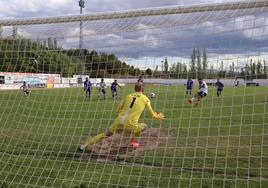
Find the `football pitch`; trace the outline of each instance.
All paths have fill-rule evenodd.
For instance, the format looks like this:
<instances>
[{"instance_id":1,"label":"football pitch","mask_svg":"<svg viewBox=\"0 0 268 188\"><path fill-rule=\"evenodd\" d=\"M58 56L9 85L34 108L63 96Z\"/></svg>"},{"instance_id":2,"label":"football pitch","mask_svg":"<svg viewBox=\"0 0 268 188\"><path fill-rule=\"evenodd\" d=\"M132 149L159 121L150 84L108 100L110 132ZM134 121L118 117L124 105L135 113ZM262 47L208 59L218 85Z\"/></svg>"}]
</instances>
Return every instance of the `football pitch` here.
<instances>
[{"instance_id":1,"label":"football pitch","mask_svg":"<svg viewBox=\"0 0 268 188\"><path fill-rule=\"evenodd\" d=\"M81 187L150 187L242 187L268 187L268 87L226 87L222 97L217 97L215 88L210 87L208 96L202 101L201 107L195 109L185 101L190 97L185 95L185 88L173 86L147 86L144 93L155 92L157 96L151 100L154 110L165 114L166 119L160 123L151 119L146 112L140 117L140 122L145 122L151 127L161 127L162 131L169 135L168 141L163 143L155 150L148 151L143 155L131 157L124 161L112 161L106 162L79 158L76 151L79 144L84 142L87 136L93 136L106 130L116 116L116 108L122 98L134 90L132 86L125 86L120 89L117 99L113 100L109 91L107 100L97 100L98 92L94 87L91 100L85 100L83 88L33 90L28 98L18 91L0 91L0 187Z\"/></svg>"}]
</instances>

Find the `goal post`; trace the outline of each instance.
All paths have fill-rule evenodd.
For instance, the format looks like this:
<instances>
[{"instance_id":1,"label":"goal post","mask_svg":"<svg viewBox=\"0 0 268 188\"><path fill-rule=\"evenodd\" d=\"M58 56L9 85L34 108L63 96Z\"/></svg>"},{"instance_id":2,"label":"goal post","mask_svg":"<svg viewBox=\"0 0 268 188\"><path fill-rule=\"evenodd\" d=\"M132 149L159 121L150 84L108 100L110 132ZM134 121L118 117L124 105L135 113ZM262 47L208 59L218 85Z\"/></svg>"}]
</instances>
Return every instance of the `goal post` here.
<instances>
[{"instance_id":1,"label":"goal post","mask_svg":"<svg viewBox=\"0 0 268 188\"><path fill-rule=\"evenodd\" d=\"M26 19L22 19L0 20L0 26L28 25L37 24L65 23L67 22L86 21L106 20L115 19L120 19L140 17L155 16L171 15L176 14L185 14L220 11L253 9L265 9L268 5L267 1L261 1L253 1L243 2L243 1L236 3L223 3L205 4L188 6L178 6L163 8L145 9L141 10L127 11L107 13L99 13L90 15L82 16L65 16L46 18L35 18L24 20Z\"/></svg>"}]
</instances>

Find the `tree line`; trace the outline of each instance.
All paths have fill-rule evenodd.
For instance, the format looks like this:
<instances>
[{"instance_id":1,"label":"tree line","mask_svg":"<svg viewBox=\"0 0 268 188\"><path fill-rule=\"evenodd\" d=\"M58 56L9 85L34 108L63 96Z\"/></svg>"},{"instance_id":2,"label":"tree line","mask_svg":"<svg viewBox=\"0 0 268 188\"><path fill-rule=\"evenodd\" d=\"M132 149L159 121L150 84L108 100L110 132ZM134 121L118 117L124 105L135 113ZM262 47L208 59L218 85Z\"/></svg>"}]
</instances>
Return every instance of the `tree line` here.
<instances>
[{"instance_id":1,"label":"tree line","mask_svg":"<svg viewBox=\"0 0 268 188\"><path fill-rule=\"evenodd\" d=\"M184 79L188 78L192 78L194 79L202 77L203 78L213 79L218 78L231 78L240 77L246 79L264 79L268 78L267 65L265 59L259 59L255 61L251 59L247 62L240 63L238 67L233 61L229 66L225 66L223 61L219 62L213 62L209 63L206 49L201 50L197 48L198 49L193 49L190 59L190 62L183 62L185 63L180 62L169 64L167 57L162 62L161 71L157 65L154 70L149 68L145 70L145 74L147 77L162 78Z\"/></svg>"},{"instance_id":2,"label":"tree line","mask_svg":"<svg viewBox=\"0 0 268 188\"><path fill-rule=\"evenodd\" d=\"M127 63L120 60L113 54L103 53L105 52L90 51L86 49L70 49L68 50L62 50L61 52L71 57L75 57L79 59L80 67L80 73L83 74L90 75L90 77L107 77L105 78L114 77L120 77L137 76L143 73L140 69L133 66L127 64Z\"/></svg>"},{"instance_id":3,"label":"tree line","mask_svg":"<svg viewBox=\"0 0 268 188\"><path fill-rule=\"evenodd\" d=\"M20 72L43 73L54 73L61 74L64 76L71 76L77 72L77 67L78 59L70 57L63 53L59 53L58 50L52 50L33 41L29 39L20 38L12 39L4 38L6 39L0 39L0 71L5 72Z\"/></svg>"},{"instance_id":4,"label":"tree line","mask_svg":"<svg viewBox=\"0 0 268 188\"><path fill-rule=\"evenodd\" d=\"M69 77L75 74L80 74L89 75L93 78L98 77L135 77L139 75L145 75L146 77L157 78L162 78L185 79L190 77L194 79L199 77L208 78L226 78L241 77L248 79L260 78L264 79L268 78L266 61L261 59L257 60L250 59L249 62L240 63L239 68L233 61L229 66L225 66L223 61L216 64L212 62L209 63L206 49L193 49L189 62L179 62L170 64L166 57L161 63L161 67L157 66L154 68L147 68L146 70L142 70L136 67L132 66L121 60L113 54L98 52L94 50L90 51L87 49L64 49L59 47L56 39L49 38L46 42L39 40L34 41L17 36L12 38L5 38L0 39L0 71L7 72L21 72L44 73L55 73L60 74L65 77Z\"/></svg>"},{"instance_id":5,"label":"tree line","mask_svg":"<svg viewBox=\"0 0 268 188\"><path fill-rule=\"evenodd\" d=\"M7 38L0 39L0 71L5 72L20 72L43 73L50 73L61 74L62 76L69 77L76 74L81 74L90 75L90 77L100 77L133 76L137 76L141 74L141 70L120 60L113 54L102 53L85 49L64 49L58 46L56 40L51 38L46 42L39 40L34 41L18 37L9 39Z\"/></svg>"}]
</instances>

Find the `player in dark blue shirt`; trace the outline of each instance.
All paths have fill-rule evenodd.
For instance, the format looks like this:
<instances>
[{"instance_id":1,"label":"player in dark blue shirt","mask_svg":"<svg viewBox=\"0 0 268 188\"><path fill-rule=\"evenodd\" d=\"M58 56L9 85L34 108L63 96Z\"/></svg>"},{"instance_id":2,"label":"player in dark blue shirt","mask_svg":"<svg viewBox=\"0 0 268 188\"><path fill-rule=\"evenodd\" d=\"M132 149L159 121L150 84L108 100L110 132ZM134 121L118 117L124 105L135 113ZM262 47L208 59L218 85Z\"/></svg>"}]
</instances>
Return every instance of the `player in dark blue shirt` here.
<instances>
[{"instance_id":1,"label":"player in dark blue shirt","mask_svg":"<svg viewBox=\"0 0 268 188\"><path fill-rule=\"evenodd\" d=\"M191 78L190 77L187 81L186 86L186 94L190 94L191 96L193 87L193 82Z\"/></svg>"},{"instance_id":2,"label":"player in dark blue shirt","mask_svg":"<svg viewBox=\"0 0 268 188\"><path fill-rule=\"evenodd\" d=\"M224 85L220 80L218 77L216 84L215 82L215 85L217 89L217 96L219 97L222 93L224 86Z\"/></svg>"},{"instance_id":3,"label":"player in dark blue shirt","mask_svg":"<svg viewBox=\"0 0 268 188\"><path fill-rule=\"evenodd\" d=\"M113 80L115 81L111 84L111 88L112 96L114 99L117 95L117 86L121 88L119 84L118 85L117 80Z\"/></svg>"},{"instance_id":4,"label":"player in dark blue shirt","mask_svg":"<svg viewBox=\"0 0 268 188\"><path fill-rule=\"evenodd\" d=\"M139 82L143 83L143 76L139 76L139 79L137 80L138 84Z\"/></svg>"},{"instance_id":5,"label":"player in dark blue shirt","mask_svg":"<svg viewBox=\"0 0 268 188\"><path fill-rule=\"evenodd\" d=\"M92 85L88 78L86 78L86 81L84 83L84 89L86 93L86 98L89 97L90 98L91 91L91 87Z\"/></svg>"}]
</instances>

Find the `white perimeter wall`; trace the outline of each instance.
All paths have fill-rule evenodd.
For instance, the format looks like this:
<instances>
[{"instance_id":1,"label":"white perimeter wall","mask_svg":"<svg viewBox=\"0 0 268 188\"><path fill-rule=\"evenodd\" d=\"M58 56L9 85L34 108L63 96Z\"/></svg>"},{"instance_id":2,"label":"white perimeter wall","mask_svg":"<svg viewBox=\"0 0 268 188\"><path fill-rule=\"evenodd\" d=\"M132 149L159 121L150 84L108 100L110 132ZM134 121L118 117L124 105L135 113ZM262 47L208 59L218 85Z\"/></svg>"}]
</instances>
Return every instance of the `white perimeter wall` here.
<instances>
[{"instance_id":1,"label":"white perimeter wall","mask_svg":"<svg viewBox=\"0 0 268 188\"><path fill-rule=\"evenodd\" d=\"M173 85L182 86L186 83L187 79L144 79L144 83L147 84L154 84L169 85ZM55 83L54 86L56 88L60 88L79 87L83 87L83 84L78 85L76 81L75 83L76 78L63 78L64 82L62 84L58 83ZM6 90L19 89L21 85L15 84L0 84L0 90ZM118 83L122 85L129 84L133 84L137 82L137 79L117 79ZM268 86L268 79L256 79L249 82L257 82L262 86ZM221 79L225 86L234 86L234 79ZM89 79L93 85L94 86L101 81L101 78L91 78ZM105 81L108 87L114 80L115 79L108 78L104 78ZM238 79L240 83L240 86L245 86L247 82L242 79ZM204 80L208 83L215 83L217 79L206 79ZM197 80L195 78L194 83L196 87L198 84ZM68 81L71 80L71 82Z\"/></svg>"},{"instance_id":2,"label":"white perimeter wall","mask_svg":"<svg viewBox=\"0 0 268 188\"><path fill-rule=\"evenodd\" d=\"M144 79L144 83L153 84L173 85L177 85L182 86L187 82L187 79ZM257 82L261 85L259 86L268 86L268 79L257 79L250 81L251 82ZM234 86L234 83L235 79L221 79L221 82L223 82L225 86ZM127 84L134 83L138 80L136 79L117 79L119 83L123 83ZM246 85L247 82L249 82L249 81L244 81L244 79L238 79L241 86ZM215 83L216 81L216 79L204 79L205 82L210 83ZM195 79L193 80L195 85L198 85L198 81Z\"/></svg>"}]
</instances>

